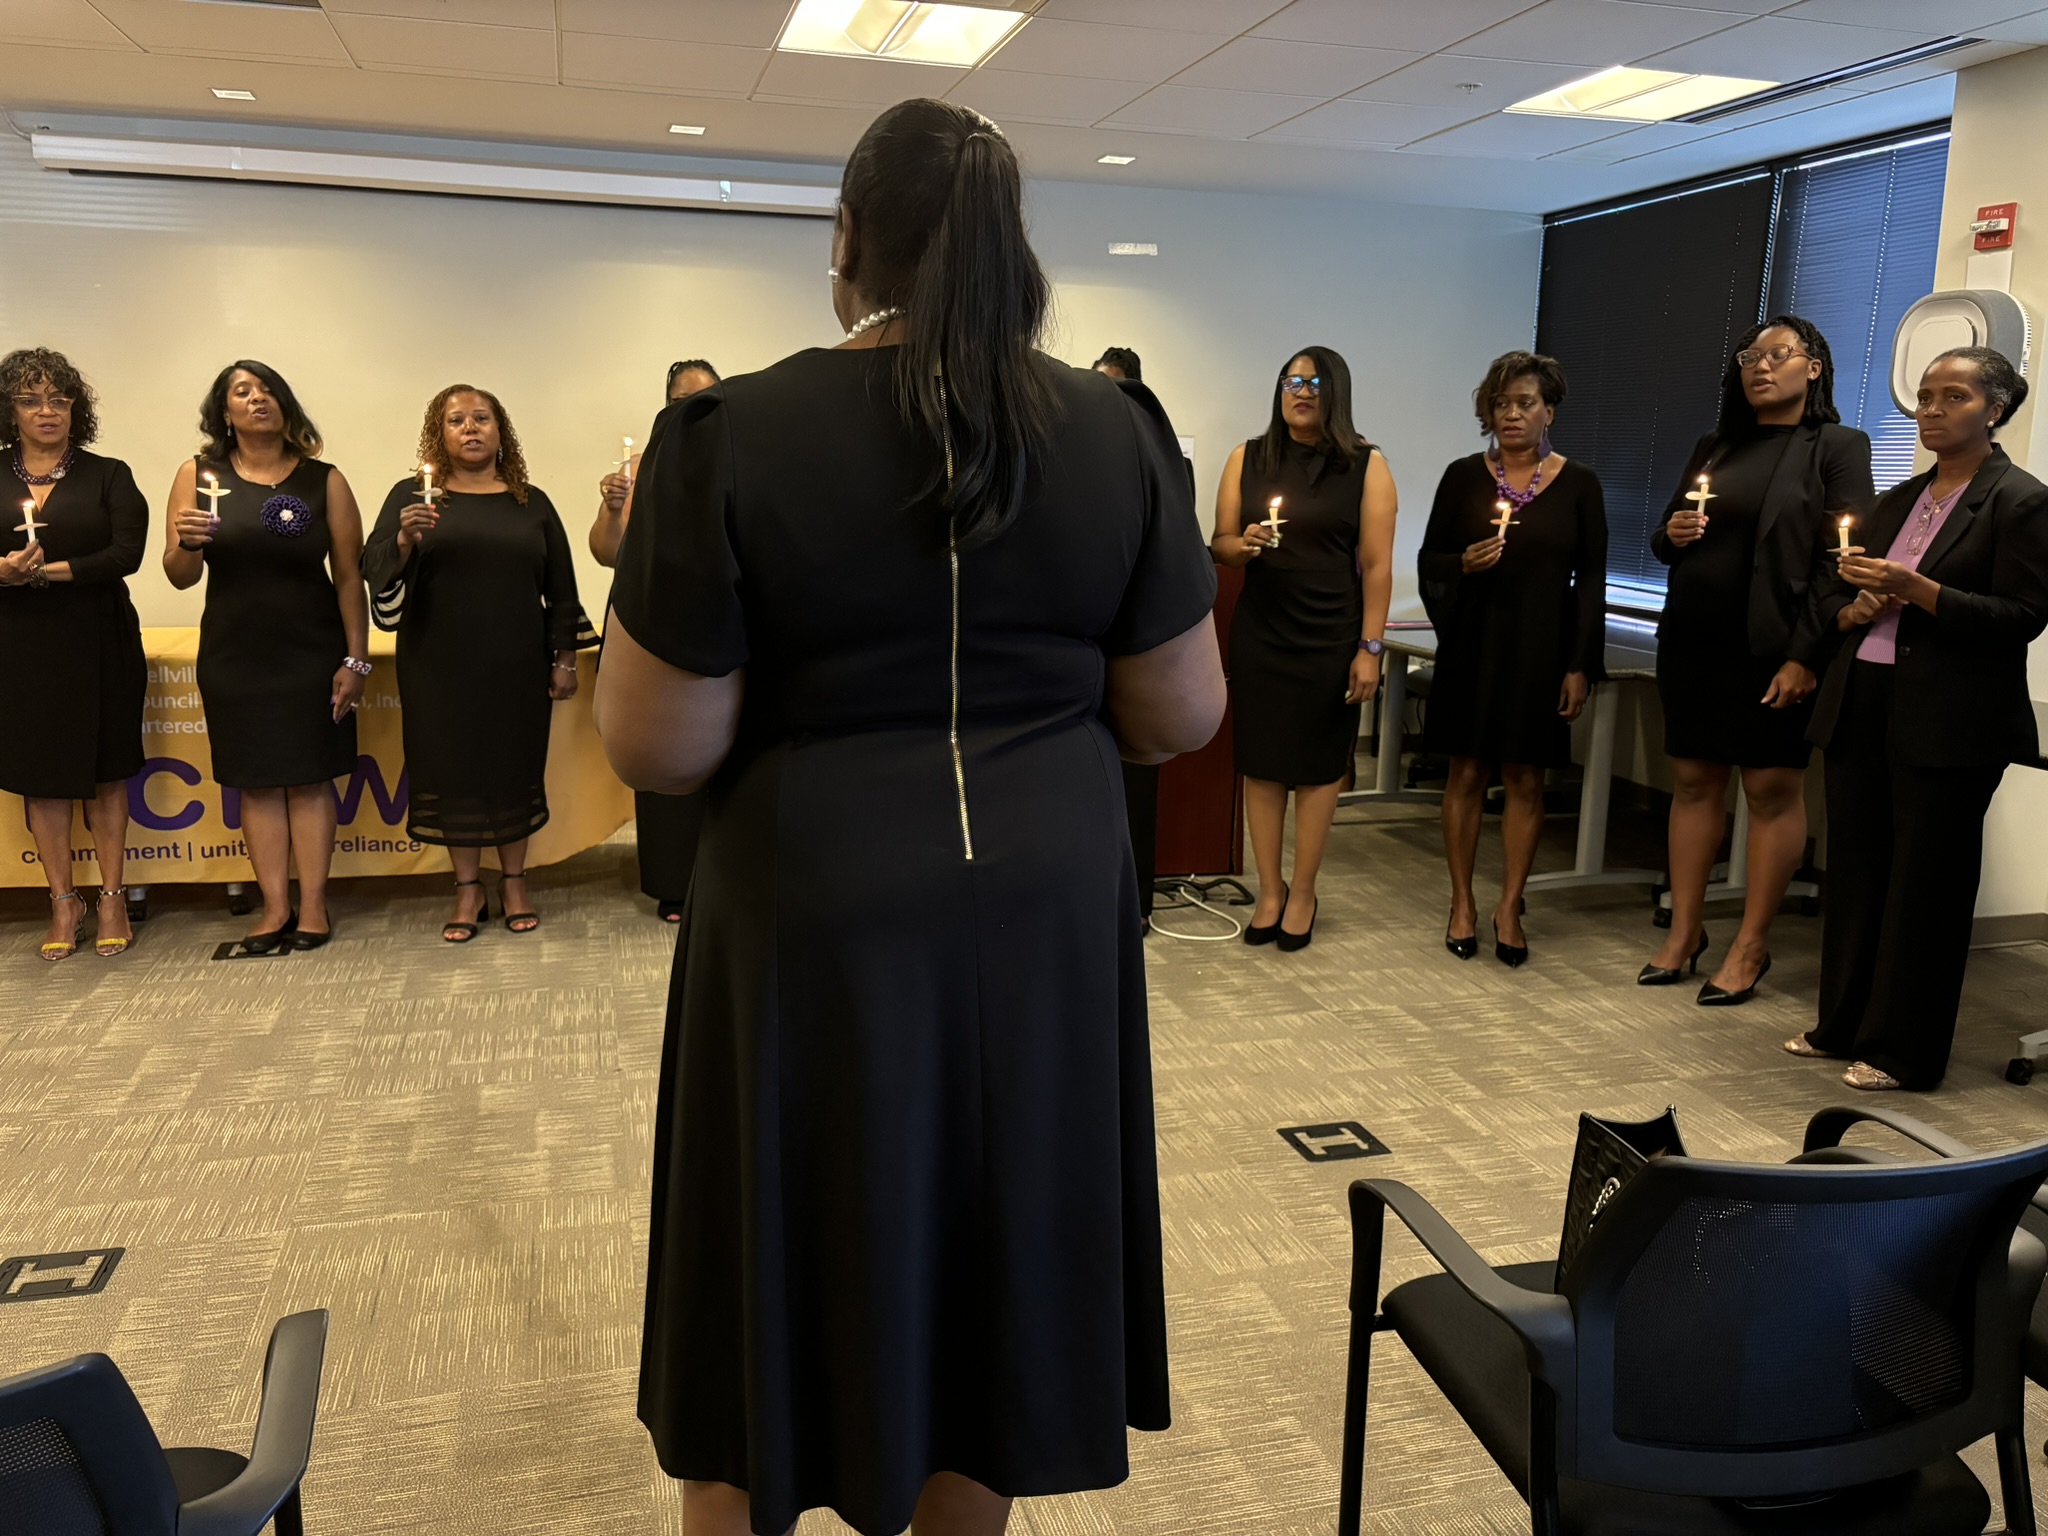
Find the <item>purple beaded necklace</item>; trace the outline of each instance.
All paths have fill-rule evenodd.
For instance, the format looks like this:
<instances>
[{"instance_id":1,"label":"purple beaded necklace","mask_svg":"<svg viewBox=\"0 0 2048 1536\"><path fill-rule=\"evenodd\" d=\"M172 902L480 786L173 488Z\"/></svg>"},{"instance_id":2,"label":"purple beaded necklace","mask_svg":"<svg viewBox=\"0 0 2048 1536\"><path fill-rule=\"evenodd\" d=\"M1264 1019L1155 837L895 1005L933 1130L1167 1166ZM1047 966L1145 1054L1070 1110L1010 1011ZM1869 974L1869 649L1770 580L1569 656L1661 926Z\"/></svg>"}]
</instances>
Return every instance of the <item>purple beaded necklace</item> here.
<instances>
[{"instance_id":1,"label":"purple beaded necklace","mask_svg":"<svg viewBox=\"0 0 2048 1536\"><path fill-rule=\"evenodd\" d=\"M1522 512L1536 498L1542 486L1544 465L1547 461L1547 454L1539 458L1535 471L1526 489L1518 491L1512 488L1507 478L1504 462L1488 453L1486 461L1495 478L1500 498L1508 502L1515 512Z\"/></svg>"},{"instance_id":2,"label":"purple beaded necklace","mask_svg":"<svg viewBox=\"0 0 2048 1536\"><path fill-rule=\"evenodd\" d=\"M68 446L59 462L48 474L32 475L28 472L18 444L14 454L13 466L15 474L25 484L31 486L47 486L63 479L71 468L75 457L75 447Z\"/></svg>"}]
</instances>

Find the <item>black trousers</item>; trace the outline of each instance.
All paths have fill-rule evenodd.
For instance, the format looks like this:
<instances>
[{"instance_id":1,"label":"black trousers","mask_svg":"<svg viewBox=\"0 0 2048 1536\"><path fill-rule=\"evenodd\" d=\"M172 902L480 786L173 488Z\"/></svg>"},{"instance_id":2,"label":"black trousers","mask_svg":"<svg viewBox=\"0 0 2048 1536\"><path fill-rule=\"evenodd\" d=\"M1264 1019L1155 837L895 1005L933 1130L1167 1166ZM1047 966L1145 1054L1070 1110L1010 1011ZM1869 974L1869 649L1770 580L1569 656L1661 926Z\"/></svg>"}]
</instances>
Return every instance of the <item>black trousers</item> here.
<instances>
[{"instance_id":1,"label":"black trousers","mask_svg":"<svg viewBox=\"0 0 2048 1536\"><path fill-rule=\"evenodd\" d=\"M643 893L661 903L680 905L688 897L704 810L703 793L679 796L637 791L635 798L640 883Z\"/></svg>"},{"instance_id":2,"label":"black trousers","mask_svg":"<svg viewBox=\"0 0 2048 1536\"><path fill-rule=\"evenodd\" d=\"M1922 768L1897 764L1887 746L1893 667L1854 661L1840 720L1824 759L1828 832L1828 879L1823 925L1819 1023L1807 1038L1829 1054L1870 1063L1917 1090L1939 1084L1948 1063L1964 979L1982 860L1983 821L2005 765Z\"/></svg>"}]
</instances>

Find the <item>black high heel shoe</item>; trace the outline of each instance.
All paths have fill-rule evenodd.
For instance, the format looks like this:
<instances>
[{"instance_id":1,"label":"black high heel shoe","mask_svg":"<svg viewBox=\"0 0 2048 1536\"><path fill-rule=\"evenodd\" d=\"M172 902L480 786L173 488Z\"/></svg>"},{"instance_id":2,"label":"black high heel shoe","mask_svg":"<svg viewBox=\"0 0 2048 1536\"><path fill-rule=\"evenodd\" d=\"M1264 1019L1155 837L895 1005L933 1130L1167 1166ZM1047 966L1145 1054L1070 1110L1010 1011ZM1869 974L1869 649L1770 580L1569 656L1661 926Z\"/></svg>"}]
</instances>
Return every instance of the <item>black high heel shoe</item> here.
<instances>
[{"instance_id":1,"label":"black high heel shoe","mask_svg":"<svg viewBox=\"0 0 2048 1536\"><path fill-rule=\"evenodd\" d=\"M1282 929L1277 932L1275 942L1278 949L1283 952L1295 952L1308 947L1311 941L1316 917L1319 911L1319 896L1312 908L1310 927L1301 934L1293 934Z\"/></svg>"},{"instance_id":2,"label":"black high heel shoe","mask_svg":"<svg viewBox=\"0 0 2048 1536\"><path fill-rule=\"evenodd\" d=\"M1696 974L1698 961L1709 948L1709 940L1706 931L1702 929L1697 945L1682 967L1665 968L1648 963L1640 970L1637 980L1638 986L1666 986L1676 984L1683 975Z\"/></svg>"},{"instance_id":3,"label":"black high heel shoe","mask_svg":"<svg viewBox=\"0 0 2048 1536\"><path fill-rule=\"evenodd\" d=\"M1243 942L1248 945L1257 946L1274 943L1280 936L1280 923L1284 916L1286 905L1291 889L1287 882L1283 882L1283 897L1280 916L1271 924L1263 926L1247 925L1243 934Z\"/></svg>"},{"instance_id":4,"label":"black high heel shoe","mask_svg":"<svg viewBox=\"0 0 2048 1536\"><path fill-rule=\"evenodd\" d=\"M1771 968L1771 957L1767 954L1753 981L1746 987L1736 990L1724 989L1715 985L1711 980L1703 984L1697 997L1697 1004L1704 1007L1719 1006L1738 1006L1750 1000Z\"/></svg>"},{"instance_id":5,"label":"black high heel shoe","mask_svg":"<svg viewBox=\"0 0 2048 1536\"><path fill-rule=\"evenodd\" d=\"M1445 948L1459 960L1465 961L1475 957L1478 951L1477 933L1457 939L1450 934L1448 919L1444 942Z\"/></svg>"},{"instance_id":6,"label":"black high heel shoe","mask_svg":"<svg viewBox=\"0 0 2048 1536\"><path fill-rule=\"evenodd\" d=\"M1494 949L1496 959L1510 968L1517 968L1526 963L1529 957L1529 950L1527 946L1511 946L1500 940L1497 919L1493 925L1495 942Z\"/></svg>"}]
</instances>

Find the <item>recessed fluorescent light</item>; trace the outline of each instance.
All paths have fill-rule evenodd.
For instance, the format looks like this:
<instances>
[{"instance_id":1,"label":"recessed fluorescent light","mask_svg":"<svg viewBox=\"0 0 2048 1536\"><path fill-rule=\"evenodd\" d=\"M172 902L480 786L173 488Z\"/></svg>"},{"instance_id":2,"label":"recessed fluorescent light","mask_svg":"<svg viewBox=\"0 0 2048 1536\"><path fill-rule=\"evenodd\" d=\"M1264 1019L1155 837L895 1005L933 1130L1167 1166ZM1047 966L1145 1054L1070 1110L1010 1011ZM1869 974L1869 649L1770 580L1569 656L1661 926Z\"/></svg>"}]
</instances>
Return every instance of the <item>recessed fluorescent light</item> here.
<instances>
[{"instance_id":1,"label":"recessed fluorescent light","mask_svg":"<svg viewBox=\"0 0 2048 1536\"><path fill-rule=\"evenodd\" d=\"M240 89L212 88L212 94L218 99L254 102L256 98L253 92Z\"/></svg>"},{"instance_id":2,"label":"recessed fluorescent light","mask_svg":"<svg viewBox=\"0 0 2048 1536\"><path fill-rule=\"evenodd\" d=\"M1156 257L1159 253L1158 244L1151 242L1111 242L1108 246L1108 253L1114 256L1135 256Z\"/></svg>"},{"instance_id":3,"label":"recessed fluorescent light","mask_svg":"<svg viewBox=\"0 0 2048 1536\"><path fill-rule=\"evenodd\" d=\"M706 127L702 125L671 124L668 130L671 134L697 136L703 136L706 132Z\"/></svg>"},{"instance_id":4,"label":"recessed fluorescent light","mask_svg":"<svg viewBox=\"0 0 2048 1536\"><path fill-rule=\"evenodd\" d=\"M776 44L785 51L883 58L928 64L972 67L984 59L1027 19L1025 12L962 4L918 3L914 0L798 0Z\"/></svg>"},{"instance_id":5,"label":"recessed fluorescent light","mask_svg":"<svg viewBox=\"0 0 2048 1536\"><path fill-rule=\"evenodd\" d=\"M1666 121L1775 88L1779 82L1616 66L1506 107L1509 113L1597 118L1641 122Z\"/></svg>"},{"instance_id":6,"label":"recessed fluorescent light","mask_svg":"<svg viewBox=\"0 0 2048 1536\"><path fill-rule=\"evenodd\" d=\"M1136 156L1124 155L1106 154L1099 157L1097 163L1107 165L1122 166L1131 164L1135 162Z\"/></svg>"}]
</instances>

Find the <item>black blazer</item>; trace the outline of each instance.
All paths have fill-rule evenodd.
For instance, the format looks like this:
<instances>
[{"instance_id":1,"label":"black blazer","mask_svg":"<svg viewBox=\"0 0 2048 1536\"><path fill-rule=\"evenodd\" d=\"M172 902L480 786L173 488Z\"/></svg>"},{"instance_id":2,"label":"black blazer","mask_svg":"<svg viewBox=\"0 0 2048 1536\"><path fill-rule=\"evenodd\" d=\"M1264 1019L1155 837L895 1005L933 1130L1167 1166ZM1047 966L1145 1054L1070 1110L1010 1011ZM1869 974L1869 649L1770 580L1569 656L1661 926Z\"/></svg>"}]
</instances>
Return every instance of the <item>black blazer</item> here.
<instances>
[{"instance_id":1,"label":"black blazer","mask_svg":"<svg viewBox=\"0 0 2048 1536\"><path fill-rule=\"evenodd\" d=\"M1888 742L1894 762L1914 767L1958 767L2036 761L2038 742L2028 680L2028 645L2048 627L2048 488L1994 447L1923 556L1918 569L1941 586L1934 614L1910 605L1900 612ZM1864 629L1846 634L1819 690L1808 739L1825 750L1838 724L1848 679ZM1874 555L1888 550L1934 472L1930 469L1890 489L1877 503L1859 543ZM1818 589L1817 609L1830 631L1856 591L1831 571Z\"/></svg>"},{"instance_id":2,"label":"black blazer","mask_svg":"<svg viewBox=\"0 0 2048 1536\"><path fill-rule=\"evenodd\" d=\"M1811 602L1815 582L1833 568L1825 552L1829 512L1853 511L1860 525L1875 498L1869 437L1859 430L1830 423L1803 425L1794 431L1768 485L1760 515L1747 614L1749 649L1757 658L1787 658L1820 671L1830 653L1830 638ZM1699 441L1651 543L1654 554L1668 566L1684 560L1689 548L1672 545L1666 532L1671 515L1692 505L1685 497L1722 447L1720 433L1710 433Z\"/></svg>"}]
</instances>

